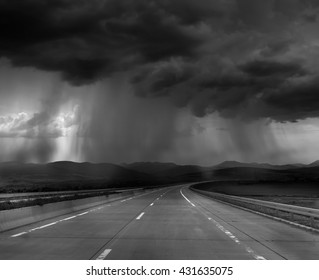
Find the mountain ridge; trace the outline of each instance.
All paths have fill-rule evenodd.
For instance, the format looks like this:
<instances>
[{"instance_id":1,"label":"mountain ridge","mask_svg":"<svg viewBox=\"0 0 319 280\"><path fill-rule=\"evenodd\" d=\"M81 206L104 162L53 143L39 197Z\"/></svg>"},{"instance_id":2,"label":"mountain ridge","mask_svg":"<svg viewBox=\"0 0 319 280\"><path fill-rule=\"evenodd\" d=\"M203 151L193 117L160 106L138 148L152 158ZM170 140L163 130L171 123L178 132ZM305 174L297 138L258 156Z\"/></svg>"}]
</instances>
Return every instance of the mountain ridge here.
<instances>
[{"instance_id":1,"label":"mountain ridge","mask_svg":"<svg viewBox=\"0 0 319 280\"><path fill-rule=\"evenodd\" d=\"M98 163L63 161L58 161L44 164L30 163L8 162L0 163L0 184L13 183L35 183L39 184L49 182L62 183L74 181L83 184L87 182L102 181L105 182L117 182L137 184L158 184L212 180L278 180L282 181L297 180L319 180L319 160L306 165L298 164L274 165L266 163L244 163L236 161L225 161L219 164L213 166L207 167L195 165L180 165L170 162L137 162L126 164Z\"/></svg>"}]
</instances>

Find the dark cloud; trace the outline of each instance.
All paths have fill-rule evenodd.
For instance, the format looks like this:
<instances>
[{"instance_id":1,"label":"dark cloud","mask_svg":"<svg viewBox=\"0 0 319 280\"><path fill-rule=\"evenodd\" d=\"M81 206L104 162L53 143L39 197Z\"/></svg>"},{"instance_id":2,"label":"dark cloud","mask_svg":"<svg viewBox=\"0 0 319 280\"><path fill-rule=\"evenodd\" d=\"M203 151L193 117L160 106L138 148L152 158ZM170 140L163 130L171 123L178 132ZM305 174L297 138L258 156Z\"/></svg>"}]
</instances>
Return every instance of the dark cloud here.
<instances>
[{"instance_id":1,"label":"dark cloud","mask_svg":"<svg viewBox=\"0 0 319 280\"><path fill-rule=\"evenodd\" d=\"M290 62L282 63L284 62L275 61L271 61L263 60L265 61L258 60L254 60L256 61L252 61L240 66L239 68L246 73L252 76L260 77L271 76L283 76L285 77L298 76L306 74L306 72L303 68L299 63Z\"/></svg>"},{"instance_id":2,"label":"dark cloud","mask_svg":"<svg viewBox=\"0 0 319 280\"><path fill-rule=\"evenodd\" d=\"M307 21L312 23L317 21L317 15L315 14L307 14L309 15L304 15L304 19Z\"/></svg>"},{"instance_id":3,"label":"dark cloud","mask_svg":"<svg viewBox=\"0 0 319 280\"><path fill-rule=\"evenodd\" d=\"M186 24L195 24L199 22L208 21L214 18L221 19L228 15L235 5L234 1L214 0L216 1L204 0L197 1L189 0L163 0L158 2L159 6L164 9L183 23Z\"/></svg>"},{"instance_id":4,"label":"dark cloud","mask_svg":"<svg viewBox=\"0 0 319 280\"><path fill-rule=\"evenodd\" d=\"M153 69L143 70L134 82L137 94L146 97L170 96L177 105L190 107L194 115L200 117L216 112L226 118L242 118L246 120L251 120L261 118L269 118L278 121L295 121L297 114L300 119L316 115L317 111L311 110L307 111L312 105L299 111L298 102L295 107L290 106L290 98L294 93L287 89L288 85L294 82L294 86L299 85L299 80L303 80L306 85L310 82L307 77L311 75L303 66L301 62L285 62L274 60L264 60L260 59L248 61L239 65L224 65L222 61L215 61L213 65L205 64L200 65L187 63L183 61L171 61L165 64L157 65ZM300 98L301 104L311 101L301 93L305 86L304 84L297 94ZM278 96L281 106L277 106L274 96Z\"/></svg>"},{"instance_id":5,"label":"dark cloud","mask_svg":"<svg viewBox=\"0 0 319 280\"><path fill-rule=\"evenodd\" d=\"M0 2L0 56L8 58L15 66L29 66L60 73L64 79L73 84L80 85L97 81L111 76L118 72L125 72L130 75L135 94L144 97L154 97L165 96L172 99L173 103L180 107L188 105L196 116L203 116L217 111L222 117L252 119L265 117L278 121L292 121L309 117L317 117L318 113L313 104L317 104L313 76L318 76L318 69L310 64L317 55L315 42L308 40L314 37L309 27L316 23L316 12L318 8L318 1L310 0L220 0L216 1L204 0L119 0L53 0L49 1L31 0L20 1L16 0L1 1ZM55 113L46 109L34 116L29 125L47 126Z\"/></svg>"},{"instance_id":6,"label":"dark cloud","mask_svg":"<svg viewBox=\"0 0 319 280\"><path fill-rule=\"evenodd\" d=\"M94 81L116 71L122 70L140 63L156 61L174 56L192 56L201 39L185 25L180 24L180 18L176 18L162 7L155 1L132 1L128 0L122 1L75 1L59 0L49 1L27 0L22 2L14 1L0 1L0 39L2 43L0 47L0 55L8 57L17 66L33 66L44 70L57 71L62 73L65 79L80 84Z\"/></svg>"},{"instance_id":7,"label":"dark cloud","mask_svg":"<svg viewBox=\"0 0 319 280\"><path fill-rule=\"evenodd\" d=\"M265 57L271 57L287 53L290 49L290 48L294 41L292 40L294 39L284 40L280 39L282 40L276 40L272 42L267 43L267 44L261 52L261 55Z\"/></svg>"},{"instance_id":8,"label":"dark cloud","mask_svg":"<svg viewBox=\"0 0 319 280\"><path fill-rule=\"evenodd\" d=\"M271 115L274 115L274 118L280 121L285 121L289 120L294 121L308 117L319 116L319 101L318 97L319 87L319 77L315 76L309 80L304 81L297 84L293 83L289 83L284 86L279 90L275 90L271 91L263 97L265 104L269 106L273 110L269 110Z\"/></svg>"},{"instance_id":9,"label":"dark cloud","mask_svg":"<svg viewBox=\"0 0 319 280\"><path fill-rule=\"evenodd\" d=\"M150 96L162 96L169 95L172 88L176 87L178 85L188 81L190 79L195 76L196 67L190 63L188 63L180 59L171 59L171 60L150 65L142 68L131 80L132 83L135 87L135 93L139 96L149 97Z\"/></svg>"},{"instance_id":10,"label":"dark cloud","mask_svg":"<svg viewBox=\"0 0 319 280\"><path fill-rule=\"evenodd\" d=\"M202 116L212 112L218 111L221 116L228 118L241 118L248 120L263 118L268 118L278 121L293 121L309 117L317 116L318 111L313 109L316 105L316 98L314 94L316 88L313 84L313 79L309 80L308 75L310 76L301 64L293 62L286 63L277 61L258 61L254 60L238 66L238 72L225 74L202 80L196 89L201 91L190 101L190 105L195 109L196 116Z\"/></svg>"}]
</instances>

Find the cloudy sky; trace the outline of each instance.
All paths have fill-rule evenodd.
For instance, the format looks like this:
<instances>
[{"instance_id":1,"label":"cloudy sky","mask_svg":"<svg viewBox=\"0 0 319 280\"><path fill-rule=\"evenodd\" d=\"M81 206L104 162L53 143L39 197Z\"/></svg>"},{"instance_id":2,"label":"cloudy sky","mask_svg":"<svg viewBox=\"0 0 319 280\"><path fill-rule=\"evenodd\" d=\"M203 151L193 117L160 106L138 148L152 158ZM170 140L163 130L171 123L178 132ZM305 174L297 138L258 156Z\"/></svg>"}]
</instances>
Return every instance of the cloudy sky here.
<instances>
[{"instance_id":1,"label":"cloudy sky","mask_svg":"<svg viewBox=\"0 0 319 280\"><path fill-rule=\"evenodd\" d=\"M225 160L231 160L279 163L301 162L308 163L319 158L319 2L314 0L87 0L0 0L0 161L46 162L60 160L101 162L170 161L182 164L212 165Z\"/></svg>"}]
</instances>

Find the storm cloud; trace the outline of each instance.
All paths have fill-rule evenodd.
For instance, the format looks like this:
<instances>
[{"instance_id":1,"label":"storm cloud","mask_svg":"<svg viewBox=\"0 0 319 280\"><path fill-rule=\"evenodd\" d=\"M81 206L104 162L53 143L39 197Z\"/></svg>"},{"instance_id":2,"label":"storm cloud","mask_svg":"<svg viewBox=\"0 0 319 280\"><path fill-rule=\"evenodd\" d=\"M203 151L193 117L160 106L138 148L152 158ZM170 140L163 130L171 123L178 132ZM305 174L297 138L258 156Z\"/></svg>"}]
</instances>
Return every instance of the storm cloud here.
<instances>
[{"instance_id":1,"label":"storm cloud","mask_svg":"<svg viewBox=\"0 0 319 280\"><path fill-rule=\"evenodd\" d=\"M138 96L147 97L167 96L178 106L189 106L197 117L217 111L222 117L237 117L245 119L270 118L276 121L293 121L310 117L317 117L318 113L312 106L318 102L313 92L316 88L314 82L319 70L310 62L319 52L315 41L306 39L314 39L311 31L317 24L318 2L310 0L277 1L245 0L194 1L166 0L153 0L149 1L137 0L95 0L91 1L59 0L46 1L30 0L23 1L12 0L0 2L0 55L7 58L16 66L28 66L61 74L63 79L75 85L82 85L105 79L119 72L128 74ZM309 50L309 56L305 55L304 50Z\"/></svg>"},{"instance_id":2,"label":"storm cloud","mask_svg":"<svg viewBox=\"0 0 319 280\"><path fill-rule=\"evenodd\" d=\"M0 7L1 35L1 55L9 58L16 66L33 66L45 70L61 72L64 78L73 83L81 84L91 82L122 70L144 63L165 59L172 56L191 56L201 40L189 26L180 24L173 14L169 14L154 1L73 1L59 0L47 1L27 0L22 3L18 1L1 1Z\"/></svg>"},{"instance_id":3,"label":"storm cloud","mask_svg":"<svg viewBox=\"0 0 319 280\"><path fill-rule=\"evenodd\" d=\"M148 160L195 161L208 155L207 151L211 146L211 156L221 160L237 155L237 159L255 160L259 157L271 160L283 149L277 145L273 124L286 125L306 122L319 116L319 66L319 51L317 38L319 3L314 0L196 0L41 0L0 0L0 140L4 147L11 146L10 151L0 153L6 159L15 158L28 160L47 161L54 159L63 159L118 162L125 161ZM209 128L216 119L224 119L223 131ZM7 139L15 139L21 148L17 148ZM196 141L201 142L206 150L197 147ZM263 144L265 152L260 152L258 142ZM198 122L202 128L192 133ZM283 161L288 151L279 156ZM261 137L251 137L256 131Z\"/></svg>"}]
</instances>

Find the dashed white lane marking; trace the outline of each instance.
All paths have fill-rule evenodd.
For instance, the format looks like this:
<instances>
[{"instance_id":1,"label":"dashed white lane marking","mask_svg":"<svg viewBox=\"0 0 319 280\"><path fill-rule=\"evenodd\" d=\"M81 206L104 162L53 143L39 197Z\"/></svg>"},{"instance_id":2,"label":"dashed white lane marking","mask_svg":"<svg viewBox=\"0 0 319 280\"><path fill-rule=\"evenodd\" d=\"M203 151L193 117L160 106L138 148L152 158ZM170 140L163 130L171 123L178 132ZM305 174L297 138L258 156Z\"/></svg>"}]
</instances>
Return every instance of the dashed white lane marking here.
<instances>
[{"instance_id":1,"label":"dashed white lane marking","mask_svg":"<svg viewBox=\"0 0 319 280\"><path fill-rule=\"evenodd\" d=\"M28 233L26 232L22 232L11 236L12 237L17 237Z\"/></svg>"},{"instance_id":2,"label":"dashed white lane marking","mask_svg":"<svg viewBox=\"0 0 319 280\"><path fill-rule=\"evenodd\" d=\"M36 229L42 229L53 225L57 224L57 222L52 222L54 223L47 224L39 227Z\"/></svg>"},{"instance_id":3,"label":"dashed white lane marking","mask_svg":"<svg viewBox=\"0 0 319 280\"><path fill-rule=\"evenodd\" d=\"M112 249L108 249L104 250L102 254L101 254L95 259L98 260L104 260L106 256L110 253Z\"/></svg>"},{"instance_id":4,"label":"dashed white lane marking","mask_svg":"<svg viewBox=\"0 0 319 280\"><path fill-rule=\"evenodd\" d=\"M190 203L193 207L197 207L186 197L183 193L181 188L180 191L181 195L185 198L186 201Z\"/></svg>"},{"instance_id":5,"label":"dashed white lane marking","mask_svg":"<svg viewBox=\"0 0 319 280\"><path fill-rule=\"evenodd\" d=\"M84 212L77 215L77 216L81 216L89 213L89 211L85 212Z\"/></svg>"},{"instance_id":6,"label":"dashed white lane marking","mask_svg":"<svg viewBox=\"0 0 319 280\"><path fill-rule=\"evenodd\" d=\"M40 227L36 227L36 228L31 229L26 233L29 233L37 230L41 228Z\"/></svg>"},{"instance_id":7,"label":"dashed white lane marking","mask_svg":"<svg viewBox=\"0 0 319 280\"><path fill-rule=\"evenodd\" d=\"M239 244L243 245L246 251L254 257L255 259L260 260L266 260L265 258L261 256L256 254L249 246L242 244L238 238L235 235L225 228L219 223L215 220L210 217L207 218L214 223L217 227L218 228L223 232L236 243Z\"/></svg>"},{"instance_id":8,"label":"dashed white lane marking","mask_svg":"<svg viewBox=\"0 0 319 280\"><path fill-rule=\"evenodd\" d=\"M30 233L36 230L42 229L52 225L54 225L61 222L73 219L74 218L87 214L91 212L95 212L95 211L103 209L104 207L113 206L109 204L108 204L101 207L102 206L93 209L89 211L85 212L72 216L68 217L64 219L58 220L55 222L42 226L31 229L27 231L12 235L9 237L18 237L25 234ZM143 194L137 195L121 201L122 202L135 198L153 193L159 190L156 190L145 194Z\"/></svg>"},{"instance_id":9,"label":"dashed white lane marking","mask_svg":"<svg viewBox=\"0 0 319 280\"><path fill-rule=\"evenodd\" d=\"M142 212L136 219L136 220L140 220L145 213L146 212Z\"/></svg>"},{"instance_id":10,"label":"dashed white lane marking","mask_svg":"<svg viewBox=\"0 0 319 280\"><path fill-rule=\"evenodd\" d=\"M217 228L223 232L236 243L239 245L243 246L248 253L254 258L257 260L266 260L264 257L257 254L248 246L244 244L242 244L238 238L232 233L219 223L215 220L202 211L199 210L202 214L206 216L208 219L209 220L213 222ZM191 201L184 196L181 189L180 191L182 195L188 202L194 206L195 206Z\"/></svg>"}]
</instances>

